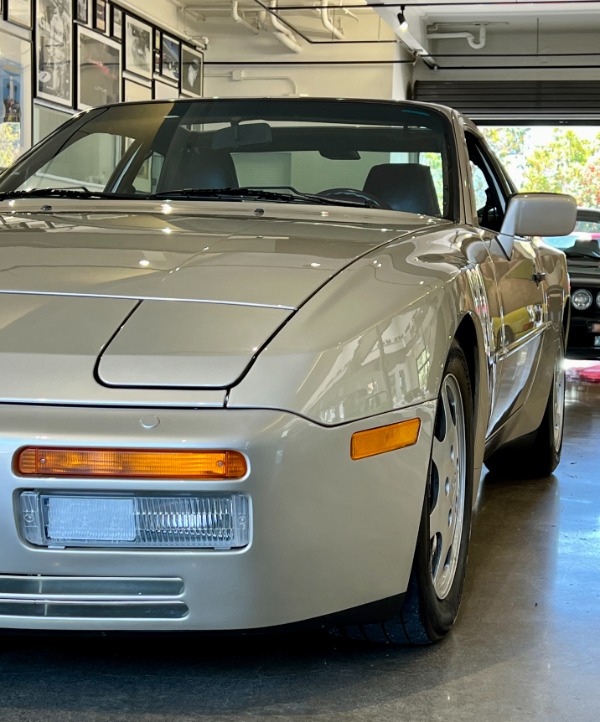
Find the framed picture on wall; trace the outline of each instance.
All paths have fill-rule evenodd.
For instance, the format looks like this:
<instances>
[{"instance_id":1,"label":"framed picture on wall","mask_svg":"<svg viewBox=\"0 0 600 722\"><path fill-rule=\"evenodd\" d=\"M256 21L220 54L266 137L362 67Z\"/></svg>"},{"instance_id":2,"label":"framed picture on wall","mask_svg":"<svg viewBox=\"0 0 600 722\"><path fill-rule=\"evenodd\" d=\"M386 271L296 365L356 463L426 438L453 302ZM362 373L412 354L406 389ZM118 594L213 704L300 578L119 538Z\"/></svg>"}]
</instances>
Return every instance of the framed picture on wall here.
<instances>
[{"instance_id":1,"label":"framed picture on wall","mask_svg":"<svg viewBox=\"0 0 600 722\"><path fill-rule=\"evenodd\" d=\"M124 81L124 102L137 101L143 101L152 100L153 93L151 84L142 84L126 78Z\"/></svg>"},{"instance_id":2,"label":"framed picture on wall","mask_svg":"<svg viewBox=\"0 0 600 722\"><path fill-rule=\"evenodd\" d=\"M79 59L78 70L78 108L84 109L94 106L121 101L121 47L119 43L80 26L79 30L78 55Z\"/></svg>"},{"instance_id":3,"label":"framed picture on wall","mask_svg":"<svg viewBox=\"0 0 600 722\"><path fill-rule=\"evenodd\" d=\"M153 72L153 51L152 30L151 26L127 15L125 18L125 69L130 72L135 73L151 80Z\"/></svg>"},{"instance_id":4,"label":"framed picture on wall","mask_svg":"<svg viewBox=\"0 0 600 722\"><path fill-rule=\"evenodd\" d=\"M165 77L179 82L180 72L180 45L179 41L164 34L162 36L161 61L161 74Z\"/></svg>"},{"instance_id":5,"label":"framed picture on wall","mask_svg":"<svg viewBox=\"0 0 600 722\"><path fill-rule=\"evenodd\" d=\"M155 80L154 83L154 98L158 100L170 100L178 98L178 90L175 86L161 81Z\"/></svg>"},{"instance_id":6,"label":"framed picture on wall","mask_svg":"<svg viewBox=\"0 0 600 722\"><path fill-rule=\"evenodd\" d=\"M89 22L89 0L76 0L75 7L75 20L79 22L87 25Z\"/></svg>"},{"instance_id":7,"label":"framed picture on wall","mask_svg":"<svg viewBox=\"0 0 600 722\"><path fill-rule=\"evenodd\" d=\"M198 51L182 44L181 51L181 92L185 95L198 96L202 95L203 77L203 55Z\"/></svg>"},{"instance_id":8,"label":"framed picture on wall","mask_svg":"<svg viewBox=\"0 0 600 722\"><path fill-rule=\"evenodd\" d=\"M106 32L107 26L107 7L106 0L94 0L94 28L101 32Z\"/></svg>"},{"instance_id":9,"label":"framed picture on wall","mask_svg":"<svg viewBox=\"0 0 600 722\"><path fill-rule=\"evenodd\" d=\"M32 28L32 0L5 0L6 8L6 17L8 21L22 26L28 28ZM0 0L0 10L2 4Z\"/></svg>"},{"instance_id":10,"label":"framed picture on wall","mask_svg":"<svg viewBox=\"0 0 600 722\"><path fill-rule=\"evenodd\" d=\"M37 97L65 105L72 106L73 102L72 93L72 49L73 7L72 0L37 0L36 9L37 41L35 50L36 60L36 86L35 93Z\"/></svg>"},{"instance_id":11,"label":"framed picture on wall","mask_svg":"<svg viewBox=\"0 0 600 722\"><path fill-rule=\"evenodd\" d=\"M112 37L120 40L123 36L123 11L115 6L112 6L111 23L111 33Z\"/></svg>"}]
</instances>

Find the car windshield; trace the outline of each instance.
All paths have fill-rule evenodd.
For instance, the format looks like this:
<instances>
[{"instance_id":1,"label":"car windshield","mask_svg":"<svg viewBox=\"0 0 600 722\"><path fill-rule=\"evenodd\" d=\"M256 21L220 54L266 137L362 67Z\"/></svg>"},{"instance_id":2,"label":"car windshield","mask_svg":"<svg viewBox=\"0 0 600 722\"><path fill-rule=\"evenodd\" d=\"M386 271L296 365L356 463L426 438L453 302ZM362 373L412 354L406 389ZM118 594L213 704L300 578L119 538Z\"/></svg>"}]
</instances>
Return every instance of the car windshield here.
<instances>
[{"instance_id":1,"label":"car windshield","mask_svg":"<svg viewBox=\"0 0 600 722\"><path fill-rule=\"evenodd\" d=\"M576 224L572 233L566 236L552 237L547 237L543 239L554 247L563 250L568 257L574 259L581 258L600 259L600 211L591 210L589 211L578 211Z\"/></svg>"},{"instance_id":2,"label":"car windshield","mask_svg":"<svg viewBox=\"0 0 600 722\"><path fill-rule=\"evenodd\" d=\"M450 142L450 122L441 112L421 106L389 102L362 102L306 99L284 100L198 100L124 104L98 108L72 119L26 155L0 178L0 198L31 195L78 198L117 197L132 199L173 198L188 200L261 200L282 203L339 204L400 210L450 218L455 217Z\"/></svg>"}]
</instances>

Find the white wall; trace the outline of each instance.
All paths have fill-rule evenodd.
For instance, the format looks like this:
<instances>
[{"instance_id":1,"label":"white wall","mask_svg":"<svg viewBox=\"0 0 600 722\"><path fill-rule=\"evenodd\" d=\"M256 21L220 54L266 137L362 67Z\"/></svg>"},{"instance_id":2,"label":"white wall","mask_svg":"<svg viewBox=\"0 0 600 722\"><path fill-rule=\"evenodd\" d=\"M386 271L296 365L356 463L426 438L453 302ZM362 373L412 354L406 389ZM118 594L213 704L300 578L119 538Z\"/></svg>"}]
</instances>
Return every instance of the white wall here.
<instances>
[{"instance_id":1,"label":"white wall","mask_svg":"<svg viewBox=\"0 0 600 722\"><path fill-rule=\"evenodd\" d=\"M341 41L334 44L311 44L302 39L298 40L299 52L294 52L277 40L275 33L267 24L256 33L226 17L202 23L202 31L210 40L205 56L205 96L269 96L300 95L363 98L403 98L412 77L412 63L400 64L395 62L408 57L402 53L391 30L375 14L360 17L360 34L356 33L358 24L350 18L342 24L345 39L372 37L390 42L353 43ZM310 31L310 38L328 38L317 16Z\"/></svg>"}]
</instances>

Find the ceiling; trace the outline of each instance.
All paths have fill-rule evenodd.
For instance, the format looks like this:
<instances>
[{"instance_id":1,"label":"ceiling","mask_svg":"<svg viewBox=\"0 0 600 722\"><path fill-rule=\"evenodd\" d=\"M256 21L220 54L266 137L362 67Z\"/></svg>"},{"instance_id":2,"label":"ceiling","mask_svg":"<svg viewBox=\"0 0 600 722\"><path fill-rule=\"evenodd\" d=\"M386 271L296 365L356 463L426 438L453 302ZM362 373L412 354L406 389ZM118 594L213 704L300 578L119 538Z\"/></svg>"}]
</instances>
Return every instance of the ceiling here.
<instances>
[{"instance_id":1,"label":"ceiling","mask_svg":"<svg viewBox=\"0 0 600 722\"><path fill-rule=\"evenodd\" d=\"M492 69L527 67L581 69L593 74L600 70L600 0L443 0L403 2L392 0L188 0L171 0L198 26L205 27L207 35L242 31L262 35L269 33L297 55L311 47L320 46L322 51L346 44L348 52L368 53L371 46L385 44L391 51L398 42L429 68L448 70L475 68ZM408 23L408 29L400 30L399 15L402 11Z\"/></svg>"}]
</instances>

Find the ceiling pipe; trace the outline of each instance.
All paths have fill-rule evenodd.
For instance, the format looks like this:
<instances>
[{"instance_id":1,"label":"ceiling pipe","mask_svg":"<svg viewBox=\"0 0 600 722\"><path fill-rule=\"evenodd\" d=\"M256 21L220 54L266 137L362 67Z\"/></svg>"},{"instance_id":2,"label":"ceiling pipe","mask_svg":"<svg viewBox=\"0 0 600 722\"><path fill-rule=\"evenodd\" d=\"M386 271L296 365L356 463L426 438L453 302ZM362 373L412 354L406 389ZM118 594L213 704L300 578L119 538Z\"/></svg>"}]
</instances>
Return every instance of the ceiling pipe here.
<instances>
[{"instance_id":1,"label":"ceiling pipe","mask_svg":"<svg viewBox=\"0 0 600 722\"><path fill-rule=\"evenodd\" d=\"M232 17L235 22L239 24L248 29L255 34L259 34L259 29L246 20L239 12L239 0L233 0L231 7L232 9Z\"/></svg>"},{"instance_id":2,"label":"ceiling pipe","mask_svg":"<svg viewBox=\"0 0 600 722\"><path fill-rule=\"evenodd\" d=\"M276 14L277 8L277 0L270 0L269 8L270 8L269 16L271 24L275 32L275 37L284 45L294 52L299 53L303 50L302 49L295 36L285 25L280 22Z\"/></svg>"},{"instance_id":3,"label":"ceiling pipe","mask_svg":"<svg viewBox=\"0 0 600 722\"><path fill-rule=\"evenodd\" d=\"M470 47L474 49L482 49L486 43L486 28L484 24L478 25L479 31L479 38L477 41L474 34L466 31L462 32L437 32L438 25L432 26L433 32L427 32L427 37L429 40L446 39L466 39Z\"/></svg>"},{"instance_id":4,"label":"ceiling pipe","mask_svg":"<svg viewBox=\"0 0 600 722\"><path fill-rule=\"evenodd\" d=\"M322 5L316 8L321 17L321 20L325 28L334 36L339 39L344 39L344 35L343 32L334 26L329 13L329 0L322 0Z\"/></svg>"}]
</instances>

